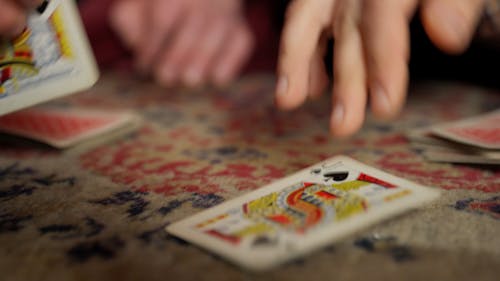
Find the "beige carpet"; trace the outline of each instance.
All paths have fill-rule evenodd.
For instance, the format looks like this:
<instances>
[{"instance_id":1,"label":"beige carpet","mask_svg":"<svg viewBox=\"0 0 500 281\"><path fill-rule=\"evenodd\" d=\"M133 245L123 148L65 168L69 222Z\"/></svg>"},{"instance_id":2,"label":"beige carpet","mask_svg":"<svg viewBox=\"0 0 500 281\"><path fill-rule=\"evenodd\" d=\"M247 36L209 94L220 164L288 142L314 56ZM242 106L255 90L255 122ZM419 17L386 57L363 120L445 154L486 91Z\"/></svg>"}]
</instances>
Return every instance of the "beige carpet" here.
<instances>
[{"instance_id":1,"label":"beige carpet","mask_svg":"<svg viewBox=\"0 0 500 281\"><path fill-rule=\"evenodd\" d=\"M392 123L376 122L370 118L361 132L349 140L338 141L329 138L327 128L330 103L327 97L294 112L286 113L276 111L272 104L273 79L266 76L247 78L226 90L201 90L197 92L166 90L125 77L108 75L91 91L51 102L55 105L129 109L136 110L144 119L143 126L137 131L116 137L96 140L64 151L59 151L29 142L2 137L0 143L0 280L343 280L498 280L500 272L500 172L497 167L486 167L429 163L416 151L411 149L402 133L407 129L473 115L500 107L500 92L457 84L420 84L411 89L408 105L398 120ZM166 225L251 190L336 154L345 154L383 170L419 183L444 190L440 199L427 206L353 235L347 239L265 273L257 274L246 272L205 251L166 234L163 229Z\"/></svg>"}]
</instances>

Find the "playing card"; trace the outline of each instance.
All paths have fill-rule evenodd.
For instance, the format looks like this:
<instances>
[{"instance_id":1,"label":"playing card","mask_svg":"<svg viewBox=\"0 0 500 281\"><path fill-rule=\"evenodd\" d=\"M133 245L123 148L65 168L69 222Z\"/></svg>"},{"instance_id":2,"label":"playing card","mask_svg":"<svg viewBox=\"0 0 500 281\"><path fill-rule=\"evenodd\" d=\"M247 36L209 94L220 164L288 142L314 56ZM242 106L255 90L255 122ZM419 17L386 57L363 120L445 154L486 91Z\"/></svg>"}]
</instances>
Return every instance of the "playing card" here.
<instances>
[{"instance_id":1,"label":"playing card","mask_svg":"<svg viewBox=\"0 0 500 281\"><path fill-rule=\"evenodd\" d=\"M435 126L431 131L438 136L462 143L488 149L500 149L500 109L487 114L463 120L461 120L447 124Z\"/></svg>"},{"instance_id":2,"label":"playing card","mask_svg":"<svg viewBox=\"0 0 500 281\"><path fill-rule=\"evenodd\" d=\"M26 109L5 115L0 116L0 132L3 132L32 139L41 142L45 143L57 148L67 148L83 141L123 127L133 123L139 118L135 115L127 112L78 108L43 107L39 106Z\"/></svg>"},{"instance_id":3,"label":"playing card","mask_svg":"<svg viewBox=\"0 0 500 281\"><path fill-rule=\"evenodd\" d=\"M411 141L412 148L419 150L421 153L427 160L435 162L460 163L477 164L496 165L500 164L500 152L495 150L487 149L460 143L435 136L433 134L431 129L426 127L409 130L406 134L407 138Z\"/></svg>"},{"instance_id":4,"label":"playing card","mask_svg":"<svg viewBox=\"0 0 500 281\"><path fill-rule=\"evenodd\" d=\"M214 252L243 267L253 270L265 270L329 244L358 230L416 207L437 197L439 193L433 189L427 188L372 168L347 157L337 156L305 169L245 195L170 225L165 229L170 233Z\"/></svg>"},{"instance_id":5,"label":"playing card","mask_svg":"<svg viewBox=\"0 0 500 281\"><path fill-rule=\"evenodd\" d=\"M0 115L4 114L58 97L88 88L94 84L98 77L98 71L78 14L74 1L51 0L45 2L37 11L28 16L27 28L14 40L7 42L0 41Z\"/></svg>"},{"instance_id":6,"label":"playing card","mask_svg":"<svg viewBox=\"0 0 500 281\"><path fill-rule=\"evenodd\" d=\"M465 146L442 138L438 138L433 135L431 128L427 127L417 128L408 130L405 134L406 138L411 141L412 145L421 145L432 146L447 147L455 145L456 146L460 145L461 146Z\"/></svg>"},{"instance_id":7,"label":"playing card","mask_svg":"<svg viewBox=\"0 0 500 281\"><path fill-rule=\"evenodd\" d=\"M500 165L500 152L488 152L482 153L466 152L458 150L448 149L437 149L431 148L423 151L423 155L427 160L435 162L455 163L472 164L496 165Z\"/></svg>"}]
</instances>

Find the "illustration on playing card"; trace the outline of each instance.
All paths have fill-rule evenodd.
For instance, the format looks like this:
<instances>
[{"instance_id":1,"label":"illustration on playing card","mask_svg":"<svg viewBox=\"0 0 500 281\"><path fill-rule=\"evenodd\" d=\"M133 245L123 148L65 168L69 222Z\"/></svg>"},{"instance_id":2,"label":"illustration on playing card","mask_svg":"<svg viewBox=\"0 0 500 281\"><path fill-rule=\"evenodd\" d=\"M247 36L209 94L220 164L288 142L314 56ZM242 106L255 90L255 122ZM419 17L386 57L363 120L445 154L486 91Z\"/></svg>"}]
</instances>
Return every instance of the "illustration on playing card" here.
<instances>
[{"instance_id":1,"label":"illustration on playing card","mask_svg":"<svg viewBox=\"0 0 500 281\"><path fill-rule=\"evenodd\" d=\"M346 157L338 156L241 197L234 199L219 206L169 226L166 231L213 250L239 264L252 269L262 269L307 252L324 245L363 227L416 206L437 196L437 193L399 178L389 175Z\"/></svg>"},{"instance_id":2,"label":"illustration on playing card","mask_svg":"<svg viewBox=\"0 0 500 281\"><path fill-rule=\"evenodd\" d=\"M353 169L350 170L340 161L334 165L317 169L312 169L308 181L299 182L286 187L281 191L271 193L255 200L244 203L241 207L231 210L227 213L214 219L210 219L195 226L206 233L234 244L241 243L246 239L254 241L249 244L261 244L266 237L274 236L281 231L291 232L300 235L329 224L340 221L367 211L394 199L410 195L411 191L391 184Z\"/></svg>"},{"instance_id":3,"label":"illustration on playing card","mask_svg":"<svg viewBox=\"0 0 500 281\"><path fill-rule=\"evenodd\" d=\"M52 0L44 2L37 11L29 15L27 19L27 26L20 35L9 41L0 41L0 115L89 87L97 80L97 69L78 15L75 5L72 1Z\"/></svg>"},{"instance_id":4,"label":"illustration on playing card","mask_svg":"<svg viewBox=\"0 0 500 281\"><path fill-rule=\"evenodd\" d=\"M61 16L61 11L57 10L46 20L33 16L28 18L28 25L21 35L9 42L5 42L0 48L0 97L5 97L16 93L38 81L56 76L61 75L74 69L74 63L72 60L72 46L68 39L67 34Z\"/></svg>"}]
</instances>

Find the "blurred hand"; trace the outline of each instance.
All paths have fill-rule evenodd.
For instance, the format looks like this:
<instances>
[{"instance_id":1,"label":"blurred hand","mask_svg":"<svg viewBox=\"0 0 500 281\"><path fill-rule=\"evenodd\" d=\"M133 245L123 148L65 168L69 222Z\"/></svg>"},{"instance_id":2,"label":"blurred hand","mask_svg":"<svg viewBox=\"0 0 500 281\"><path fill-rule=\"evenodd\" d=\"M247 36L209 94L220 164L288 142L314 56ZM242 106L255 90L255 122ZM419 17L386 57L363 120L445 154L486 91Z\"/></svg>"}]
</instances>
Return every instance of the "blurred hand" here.
<instances>
[{"instance_id":1,"label":"blurred hand","mask_svg":"<svg viewBox=\"0 0 500 281\"><path fill-rule=\"evenodd\" d=\"M329 35L334 37L332 107L330 130L334 136L347 136L356 132L363 124L366 106L369 96L372 113L379 118L394 118L403 106L407 90L409 50L409 22L419 6L421 12L420 16L427 34L434 44L444 51L453 54L460 53L468 47L482 12L484 4L484 0L295 0L289 8L282 39L278 74L279 78L276 91L276 101L279 108L290 109L300 106L308 96L313 97L320 96L328 84L328 80L323 63L326 39Z\"/></svg>"},{"instance_id":2,"label":"blurred hand","mask_svg":"<svg viewBox=\"0 0 500 281\"><path fill-rule=\"evenodd\" d=\"M180 83L189 86L197 86L208 82L220 85L227 83L235 77L248 59L253 49L253 38L242 13L242 0L118 0L112 9L111 14L111 24L127 46L134 52L136 65L140 71L153 76L157 82L165 86L169 86Z\"/></svg>"},{"instance_id":3,"label":"blurred hand","mask_svg":"<svg viewBox=\"0 0 500 281\"><path fill-rule=\"evenodd\" d=\"M41 4L44 0L0 0L0 38L8 39L12 39L18 35L22 32L26 25L26 18L29 11L33 10Z\"/></svg>"}]
</instances>

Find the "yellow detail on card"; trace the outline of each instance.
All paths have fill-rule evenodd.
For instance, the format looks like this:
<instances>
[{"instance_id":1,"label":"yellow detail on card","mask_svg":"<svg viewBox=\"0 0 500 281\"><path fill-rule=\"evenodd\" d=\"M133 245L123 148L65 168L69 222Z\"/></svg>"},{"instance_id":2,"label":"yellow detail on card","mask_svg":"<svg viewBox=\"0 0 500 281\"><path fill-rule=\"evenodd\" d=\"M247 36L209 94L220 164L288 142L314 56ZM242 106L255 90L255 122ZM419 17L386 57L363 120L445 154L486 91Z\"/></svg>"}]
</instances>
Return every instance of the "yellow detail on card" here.
<instances>
[{"instance_id":1,"label":"yellow detail on card","mask_svg":"<svg viewBox=\"0 0 500 281\"><path fill-rule=\"evenodd\" d=\"M411 190L402 190L402 191L385 197L384 200L385 202L389 202L400 198L408 195L411 194Z\"/></svg>"},{"instance_id":2,"label":"yellow detail on card","mask_svg":"<svg viewBox=\"0 0 500 281\"><path fill-rule=\"evenodd\" d=\"M219 221L224 219L225 218L229 216L228 214L223 214L214 218L203 222L196 225L196 228L202 228Z\"/></svg>"},{"instance_id":3,"label":"yellow detail on card","mask_svg":"<svg viewBox=\"0 0 500 281\"><path fill-rule=\"evenodd\" d=\"M336 214L335 217L337 221L340 221L352 216L352 215L364 212L367 207L367 204L363 198L359 196L350 193L345 196L339 199L334 206Z\"/></svg>"},{"instance_id":4,"label":"yellow detail on card","mask_svg":"<svg viewBox=\"0 0 500 281\"><path fill-rule=\"evenodd\" d=\"M251 225L233 234L234 236L241 237L245 237L262 234L266 233L270 233L274 231L274 228L267 224L263 223L257 223L252 225Z\"/></svg>"},{"instance_id":5,"label":"yellow detail on card","mask_svg":"<svg viewBox=\"0 0 500 281\"><path fill-rule=\"evenodd\" d=\"M52 15L51 14L50 20L59 40L58 40L61 51L61 55L66 58L72 58L74 55L72 51L72 47L69 40L66 29L65 30L64 22L60 8L57 8Z\"/></svg>"},{"instance_id":6,"label":"yellow detail on card","mask_svg":"<svg viewBox=\"0 0 500 281\"><path fill-rule=\"evenodd\" d=\"M333 187L339 190L348 191L352 190L356 190L365 185L370 184L364 181L360 181L354 180L356 181L350 181L338 184L333 184Z\"/></svg>"}]
</instances>

